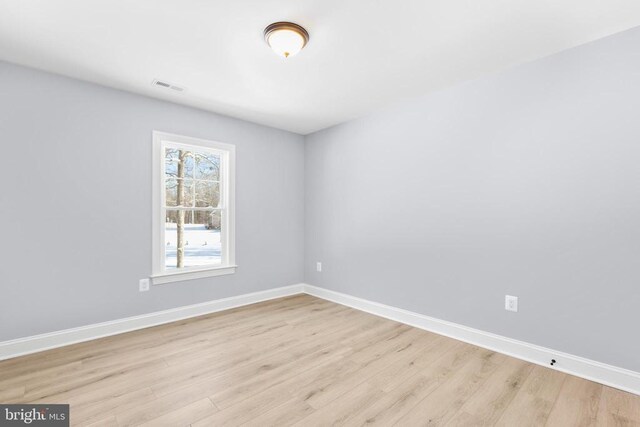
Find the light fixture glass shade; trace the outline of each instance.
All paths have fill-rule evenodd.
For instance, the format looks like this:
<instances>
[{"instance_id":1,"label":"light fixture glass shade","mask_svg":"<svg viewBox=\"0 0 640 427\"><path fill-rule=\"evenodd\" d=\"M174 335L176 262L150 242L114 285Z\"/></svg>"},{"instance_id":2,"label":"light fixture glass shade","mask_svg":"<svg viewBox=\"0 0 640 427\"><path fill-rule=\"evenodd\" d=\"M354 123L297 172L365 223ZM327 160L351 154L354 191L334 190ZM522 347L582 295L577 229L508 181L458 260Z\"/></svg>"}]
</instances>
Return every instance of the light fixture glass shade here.
<instances>
[{"instance_id":1,"label":"light fixture glass shade","mask_svg":"<svg viewBox=\"0 0 640 427\"><path fill-rule=\"evenodd\" d=\"M275 53L286 58L293 56L302 50L308 41L309 37L305 29L299 25L287 22L280 22L269 25L264 32L266 41Z\"/></svg>"}]
</instances>

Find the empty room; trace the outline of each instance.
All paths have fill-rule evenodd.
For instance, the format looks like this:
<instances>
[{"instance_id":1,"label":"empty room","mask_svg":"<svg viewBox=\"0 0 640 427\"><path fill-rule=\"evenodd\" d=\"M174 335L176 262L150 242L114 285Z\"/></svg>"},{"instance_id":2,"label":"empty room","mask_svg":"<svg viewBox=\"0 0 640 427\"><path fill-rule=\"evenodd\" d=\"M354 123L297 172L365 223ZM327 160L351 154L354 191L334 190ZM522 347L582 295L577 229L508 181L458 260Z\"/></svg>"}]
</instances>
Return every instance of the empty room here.
<instances>
[{"instance_id":1,"label":"empty room","mask_svg":"<svg viewBox=\"0 0 640 427\"><path fill-rule=\"evenodd\" d=\"M226 0L0 0L0 391L0 426L193 426L640 426L640 2L636 0Z\"/></svg>"}]
</instances>

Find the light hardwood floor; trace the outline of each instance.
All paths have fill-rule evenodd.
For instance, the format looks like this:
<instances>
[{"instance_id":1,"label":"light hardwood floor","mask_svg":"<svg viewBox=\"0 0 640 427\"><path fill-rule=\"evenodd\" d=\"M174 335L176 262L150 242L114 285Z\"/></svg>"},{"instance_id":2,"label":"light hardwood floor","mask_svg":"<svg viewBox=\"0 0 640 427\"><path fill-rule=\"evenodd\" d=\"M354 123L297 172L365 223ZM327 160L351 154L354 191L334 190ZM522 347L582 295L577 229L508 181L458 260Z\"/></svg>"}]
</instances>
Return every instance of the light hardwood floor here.
<instances>
[{"instance_id":1,"label":"light hardwood floor","mask_svg":"<svg viewBox=\"0 0 640 427\"><path fill-rule=\"evenodd\" d=\"M301 295L267 302L0 362L0 403L70 403L72 425L92 426L167 425L217 426L222 425L277 426L372 425L530 426L625 426L640 425L640 397L375 316L306 295Z\"/></svg>"}]
</instances>

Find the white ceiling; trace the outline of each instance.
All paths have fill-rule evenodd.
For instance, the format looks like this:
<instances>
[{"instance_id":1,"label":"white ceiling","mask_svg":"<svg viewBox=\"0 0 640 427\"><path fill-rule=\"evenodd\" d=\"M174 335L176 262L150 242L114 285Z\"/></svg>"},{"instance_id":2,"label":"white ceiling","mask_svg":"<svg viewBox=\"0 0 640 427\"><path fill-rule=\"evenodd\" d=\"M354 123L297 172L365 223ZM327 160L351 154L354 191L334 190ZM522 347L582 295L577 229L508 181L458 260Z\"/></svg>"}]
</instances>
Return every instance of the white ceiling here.
<instances>
[{"instance_id":1,"label":"white ceiling","mask_svg":"<svg viewBox=\"0 0 640 427\"><path fill-rule=\"evenodd\" d=\"M413 96L496 71L640 25L640 0L141 0L0 0L0 59L196 107L303 134L308 133L357 117L405 97ZM310 42L299 55L286 60L275 55L262 40L263 27L278 20L289 20L304 26L310 32ZM155 78L187 87L183 94L150 85Z\"/></svg>"}]
</instances>

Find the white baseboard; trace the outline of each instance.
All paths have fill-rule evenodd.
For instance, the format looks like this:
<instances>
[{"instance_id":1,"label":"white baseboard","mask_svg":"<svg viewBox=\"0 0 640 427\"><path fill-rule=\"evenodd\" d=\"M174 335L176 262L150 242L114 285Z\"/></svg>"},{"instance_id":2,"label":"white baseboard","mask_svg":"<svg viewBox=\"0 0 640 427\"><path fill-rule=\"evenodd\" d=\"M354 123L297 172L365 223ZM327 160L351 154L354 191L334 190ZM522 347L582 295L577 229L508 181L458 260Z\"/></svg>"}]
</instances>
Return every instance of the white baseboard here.
<instances>
[{"instance_id":1,"label":"white baseboard","mask_svg":"<svg viewBox=\"0 0 640 427\"><path fill-rule=\"evenodd\" d=\"M427 316L334 291L305 284L304 289L305 293L327 300L435 333L449 337L556 370L632 393L640 395L640 373L598 362L562 352L516 340ZM556 359L556 365L550 366L551 359Z\"/></svg>"},{"instance_id":2,"label":"white baseboard","mask_svg":"<svg viewBox=\"0 0 640 427\"><path fill-rule=\"evenodd\" d=\"M172 322L268 300L303 293L303 284L297 284L289 286L251 293L162 311L69 329L7 341L0 342L0 360L6 359L100 338Z\"/></svg>"},{"instance_id":3,"label":"white baseboard","mask_svg":"<svg viewBox=\"0 0 640 427\"><path fill-rule=\"evenodd\" d=\"M640 395L640 373L602 363L468 327L334 291L306 284L298 284L206 302L122 319L7 341L0 342L0 360L11 358L77 343L163 324L282 297L304 293L445 336L586 379L629 392ZM552 368L549 364L551 359L555 359L556 363Z\"/></svg>"}]
</instances>

